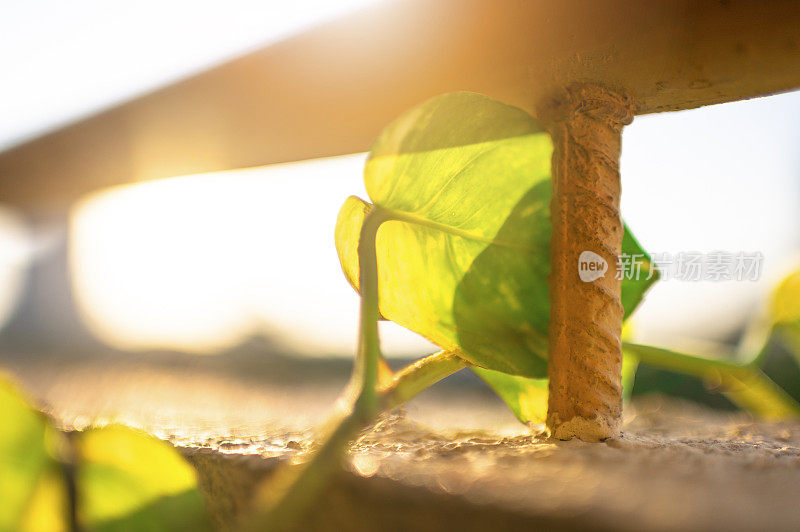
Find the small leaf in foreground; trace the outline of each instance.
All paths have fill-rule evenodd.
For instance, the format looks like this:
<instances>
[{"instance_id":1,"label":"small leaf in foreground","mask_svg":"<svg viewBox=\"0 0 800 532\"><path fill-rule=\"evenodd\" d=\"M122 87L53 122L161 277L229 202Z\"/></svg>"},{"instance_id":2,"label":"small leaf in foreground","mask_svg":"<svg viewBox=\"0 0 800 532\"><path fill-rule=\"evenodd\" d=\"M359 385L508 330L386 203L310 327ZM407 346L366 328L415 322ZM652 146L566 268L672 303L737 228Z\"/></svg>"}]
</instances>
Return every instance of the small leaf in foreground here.
<instances>
[{"instance_id":1,"label":"small leaf in foreground","mask_svg":"<svg viewBox=\"0 0 800 532\"><path fill-rule=\"evenodd\" d=\"M197 487L196 472L171 446L142 432L121 426L112 425L88 430L74 435L81 465L77 478L81 520L96 530L143 531L148 530L200 530L208 528L205 519L202 496Z\"/></svg>"},{"instance_id":2,"label":"small leaf in foreground","mask_svg":"<svg viewBox=\"0 0 800 532\"><path fill-rule=\"evenodd\" d=\"M54 445L57 435L55 429L49 425L45 416L31 408L27 400L9 378L0 377L0 411L2 415L0 426L0 531L23 530L65 530L66 493L60 466L54 456Z\"/></svg>"},{"instance_id":3,"label":"small leaf in foreground","mask_svg":"<svg viewBox=\"0 0 800 532\"><path fill-rule=\"evenodd\" d=\"M11 381L0 377L0 410L3 414L3 421L0 425L0 531L37 531L56 532L69 529L72 502L67 495L69 485L75 485L75 513L79 525L89 530L148 531L153 530L208 530L202 495L198 490L195 471L170 445L139 431L120 426L111 426L67 433L57 430L45 415L33 409ZM66 475L70 469L76 472L71 478Z\"/></svg>"}]
</instances>

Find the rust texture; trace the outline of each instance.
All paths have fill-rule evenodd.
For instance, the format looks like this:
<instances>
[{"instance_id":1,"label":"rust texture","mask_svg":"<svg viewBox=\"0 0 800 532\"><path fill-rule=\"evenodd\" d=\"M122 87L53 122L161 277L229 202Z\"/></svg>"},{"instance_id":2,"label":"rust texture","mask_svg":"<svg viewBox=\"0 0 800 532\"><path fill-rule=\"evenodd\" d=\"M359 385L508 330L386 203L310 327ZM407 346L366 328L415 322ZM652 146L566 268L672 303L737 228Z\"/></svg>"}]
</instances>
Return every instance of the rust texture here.
<instances>
[{"instance_id":1,"label":"rust texture","mask_svg":"<svg viewBox=\"0 0 800 532\"><path fill-rule=\"evenodd\" d=\"M620 192L619 163L622 127L633 119L634 110L628 98L599 86L582 84L571 87L543 113L554 140L552 218L550 295L551 301L549 340L550 344L549 367L550 388L547 425L552 436L561 439L579 438L591 442L619 436L622 405L621 368L622 364L621 335L623 308L620 300L621 282L616 275L616 267L621 248L623 229L619 210ZM603 260L606 268L602 276ZM599 275L595 280L584 280ZM582 281L580 267L584 268Z\"/></svg>"}]
</instances>

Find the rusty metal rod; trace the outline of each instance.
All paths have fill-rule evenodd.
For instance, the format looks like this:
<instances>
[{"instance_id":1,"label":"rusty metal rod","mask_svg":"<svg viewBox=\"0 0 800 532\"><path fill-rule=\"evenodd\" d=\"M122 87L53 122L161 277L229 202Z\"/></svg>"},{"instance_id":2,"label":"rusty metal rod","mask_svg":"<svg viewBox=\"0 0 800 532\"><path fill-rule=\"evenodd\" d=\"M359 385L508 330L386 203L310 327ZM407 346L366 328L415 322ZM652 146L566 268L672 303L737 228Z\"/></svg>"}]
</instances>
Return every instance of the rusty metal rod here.
<instances>
[{"instance_id":1,"label":"rusty metal rod","mask_svg":"<svg viewBox=\"0 0 800 532\"><path fill-rule=\"evenodd\" d=\"M620 300L621 282L616 275L616 267L621 248L623 228L619 211L620 193L619 163L622 127L633 119L634 108L626 97L597 85L580 84L569 87L545 112L554 141L552 218L550 295L551 299L549 340L550 344L549 367L550 388L547 425L552 436L561 439L579 438L590 442L619 436L622 409L621 368L622 364L621 335L623 308Z\"/></svg>"}]
</instances>

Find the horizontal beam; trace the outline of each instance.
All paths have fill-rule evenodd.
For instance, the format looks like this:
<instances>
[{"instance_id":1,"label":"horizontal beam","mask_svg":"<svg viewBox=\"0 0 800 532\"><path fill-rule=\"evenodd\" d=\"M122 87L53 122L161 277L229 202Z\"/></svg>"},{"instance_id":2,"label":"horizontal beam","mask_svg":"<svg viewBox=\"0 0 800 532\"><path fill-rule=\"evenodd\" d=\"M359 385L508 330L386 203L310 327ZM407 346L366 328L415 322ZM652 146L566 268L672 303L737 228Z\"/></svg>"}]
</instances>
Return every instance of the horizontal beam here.
<instances>
[{"instance_id":1,"label":"horizontal beam","mask_svg":"<svg viewBox=\"0 0 800 532\"><path fill-rule=\"evenodd\" d=\"M263 49L0 154L0 200L32 211L64 208L79 197L98 188L147 179L291 161L367 150L379 130L405 108L436 94L457 90L474 90L533 111L575 81L599 83L631 96L638 114L685 109L794 89L800 86L800 2L789 0L774 2L686 0L644 2L639 0L540 0L405 0L375 7Z\"/></svg>"}]
</instances>

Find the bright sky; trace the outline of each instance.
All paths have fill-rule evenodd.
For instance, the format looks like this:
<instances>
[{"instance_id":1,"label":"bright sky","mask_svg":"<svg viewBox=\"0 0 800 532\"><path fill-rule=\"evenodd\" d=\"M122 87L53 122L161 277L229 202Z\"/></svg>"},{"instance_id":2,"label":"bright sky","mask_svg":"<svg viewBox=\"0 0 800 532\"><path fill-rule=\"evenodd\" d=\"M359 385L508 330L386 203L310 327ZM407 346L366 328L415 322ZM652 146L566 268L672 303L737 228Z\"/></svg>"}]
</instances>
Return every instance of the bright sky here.
<instances>
[{"instance_id":1,"label":"bright sky","mask_svg":"<svg viewBox=\"0 0 800 532\"><path fill-rule=\"evenodd\" d=\"M3 0L0 9L0 64L2 68L0 91L0 149L4 148L76 119L140 94L311 26L380 1L371 0L144 0L125 2L102 0Z\"/></svg>"},{"instance_id":2,"label":"bright sky","mask_svg":"<svg viewBox=\"0 0 800 532\"><path fill-rule=\"evenodd\" d=\"M308 355L351 355L355 346L359 298L343 277L334 245L333 228L339 208L349 194L366 197L361 176L363 154L300 163L155 181L98 193L76 209L71 230L73 245L70 258L76 284L76 296L90 327L102 338L120 348L143 349L154 346L211 353L235 345L252 333L264 332L272 338ZM434 351L432 345L399 326L386 321L380 325L386 353L406 356Z\"/></svg>"},{"instance_id":3,"label":"bright sky","mask_svg":"<svg viewBox=\"0 0 800 532\"><path fill-rule=\"evenodd\" d=\"M769 288L789 270L800 266L800 92L786 94L680 112L639 117L625 130L623 140L622 173L623 180L622 213L634 233L650 253L663 253L727 251L763 252L763 276L759 282L682 282L675 280L657 284L637 314L639 331L645 339L680 347L681 337L710 338L732 332L765 301Z\"/></svg>"}]
</instances>

